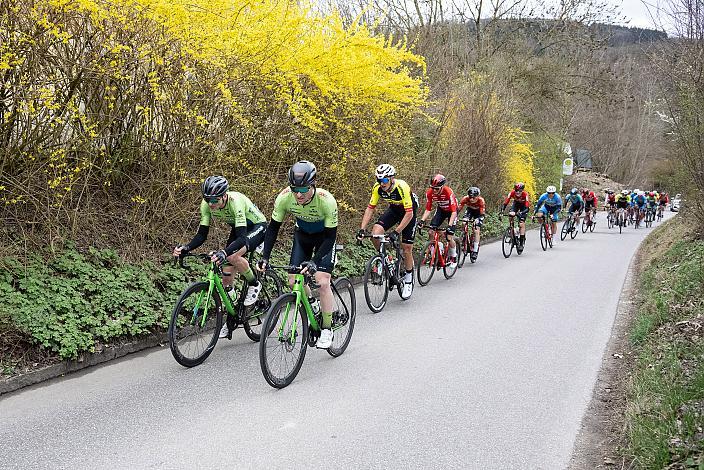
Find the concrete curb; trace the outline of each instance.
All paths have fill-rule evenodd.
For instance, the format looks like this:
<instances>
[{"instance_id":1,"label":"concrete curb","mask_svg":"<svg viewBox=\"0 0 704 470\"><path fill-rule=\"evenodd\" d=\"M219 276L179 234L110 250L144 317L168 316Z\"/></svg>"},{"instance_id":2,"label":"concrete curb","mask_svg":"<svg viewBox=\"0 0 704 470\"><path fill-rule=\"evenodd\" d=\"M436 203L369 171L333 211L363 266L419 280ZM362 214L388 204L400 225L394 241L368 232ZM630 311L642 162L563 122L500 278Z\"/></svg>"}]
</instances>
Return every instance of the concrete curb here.
<instances>
[{"instance_id":1,"label":"concrete curb","mask_svg":"<svg viewBox=\"0 0 704 470\"><path fill-rule=\"evenodd\" d=\"M120 345L106 347L101 353L83 353L78 360L65 361L23 374L0 380L0 396L16 391L20 389L56 378L91 367L96 366L127 355L169 343L166 332L157 335L131 341ZM501 235L493 237L482 238L482 244L495 242L502 239ZM363 282L363 276L349 278L354 286L360 286Z\"/></svg>"}]
</instances>

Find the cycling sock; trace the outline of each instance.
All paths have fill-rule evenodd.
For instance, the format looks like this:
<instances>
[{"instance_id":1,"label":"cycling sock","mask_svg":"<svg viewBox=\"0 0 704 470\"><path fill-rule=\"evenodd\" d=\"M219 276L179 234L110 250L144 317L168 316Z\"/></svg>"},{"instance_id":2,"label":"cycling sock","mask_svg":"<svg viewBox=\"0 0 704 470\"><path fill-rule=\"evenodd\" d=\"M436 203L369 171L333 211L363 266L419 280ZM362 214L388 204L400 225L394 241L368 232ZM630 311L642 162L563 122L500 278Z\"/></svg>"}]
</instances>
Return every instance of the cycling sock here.
<instances>
[{"instance_id":1,"label":"cycling sock","mask_svg":"<svg viewBox=\"0 0 704 470\"><path fill-rule=\"evenodd\" d=\"M322 315L322 329L331 329L332 323L332 312L323 312Z\"/></svg>"},{"instance_id":2,"label":"cycling sock","mask_svg":"<svg viewBox=\"0 0 704 470\"><path fill-rule=\"evenodd\" d=\"M410 283L412 281L413 271L414 270L407 270L405 275L404 278L404 282Z\"/></svg>"},{"instance_id":3,"label":"cycling sock","mask_svg":"<svg viewBox=\"0 0 704 470\"><path fill-rule=\"evenodd\" d=\"M456 250L455 248L451 248L448 253L449 257L455 257L456 255Z\"/></svg>"},{"instance_id":4,"label":"cycling sock","mask_svg":"<svg viewBox=\"0 0 704 470\"><path fill-rule=\"evenodd\" d=\"M243 272L242 274L249 284L252 285L256 284L256 279L251 267L248 267L247 271Z\"/></svg>"},{"instance_id":5,"label":"cycling sock","mask_svg":"<svg viewBox=\"0 0 704 470\"><path fill-rule=\"evenodd\" d=\"M477 241L475 241L473 245L473 251L476 252L478 251L478 247L479 245Z\"/></svg>"},{"instance_id":6,"label":"cycling sock","mask_svg":"<svg viewBox=\"0 0 704 470\"><path fill-rule=\"evenodd\" d=\"M526 238L525 235L520 235L520 241L522 245L524 243Z\"/></svg>"}]
</instances>

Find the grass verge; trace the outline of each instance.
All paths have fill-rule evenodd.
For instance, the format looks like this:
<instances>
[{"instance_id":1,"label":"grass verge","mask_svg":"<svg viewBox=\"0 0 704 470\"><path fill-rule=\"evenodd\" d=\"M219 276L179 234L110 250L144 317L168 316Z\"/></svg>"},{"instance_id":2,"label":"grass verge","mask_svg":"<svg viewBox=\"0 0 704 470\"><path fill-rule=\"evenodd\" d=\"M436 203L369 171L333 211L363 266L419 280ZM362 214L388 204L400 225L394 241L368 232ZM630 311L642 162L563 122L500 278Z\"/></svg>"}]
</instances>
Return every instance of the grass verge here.
<instances>
[{"instance_id":1,"label":"grass verge","mask_svg":"<svg viewBox=\"0 0 704 470\"><path fill-rule=\"evenodd\" d=\"M631 377L626 414L627 453L636 468L652 469L671 468L704 468L704 319L704 240L692 240L690 228L678 218L657 230L647 239L642 261L637 309L630 337L636 353L635 369Z\"/></svg>"}]
</instances>

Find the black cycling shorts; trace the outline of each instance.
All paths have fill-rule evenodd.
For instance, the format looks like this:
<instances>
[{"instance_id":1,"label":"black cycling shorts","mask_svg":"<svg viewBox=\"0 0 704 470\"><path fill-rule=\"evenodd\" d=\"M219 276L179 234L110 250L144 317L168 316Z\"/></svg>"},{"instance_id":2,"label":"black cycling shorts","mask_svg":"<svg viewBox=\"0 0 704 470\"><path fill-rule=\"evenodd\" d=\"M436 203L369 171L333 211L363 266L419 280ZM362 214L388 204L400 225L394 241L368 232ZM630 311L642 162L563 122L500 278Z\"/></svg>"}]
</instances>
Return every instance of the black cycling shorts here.
<instances>
[{"instance_id":1,"label":"black cycling shorts","mask_svg":"<svg viewBox=\"0 0 704 470\"><path fill-rule=\"evenodd\" d=\"M267 225L266 221L258 224L254 224L245 236L237 237L236 234L236 229L233 227L230 233L229 237L225 246L230 246L230 244L234 243L234 252L238 251L243 247L247 247L246 252L250 252L256 249L259 245L263 243Z\"/></svg>"},{"instance_id":2,"label":"black cycling shorts","mask_svg":"<svg viewBox=\"0 0 704 470\"><path fill-rule=\"evenodd\" d=\"M380 225L386 232L394 226L401 222L405 215L405 209L398 206L389 206L385 212L381 216L375 224ZM414 200L413 212L413 216L411 220L401 233L402 239L402 243L408 244L412 244L415 238L416 224L416 214L417 206Z\"/></svg>"},{"instance_id":3,"label":"black cycling shorts","mask_svg":"<svg viewBox=\"0 0 704 470\"><path fill-rule=\"evenodd\" d=\"M585 201L585 208L587 211L596 206L594 201L590 202L589 201Z\"/></svg>"},{"instance_id":4,"label":"black cycling shorts","mask_svg":"<svg viewBox=\"0 0 704 470\"><path fill-rule=\"evenodd\" d=\"M525 203L514 201L511 210L511 212L515 212L518 217L520 222L524 222L526 220L528 212L529 212L529 208L525 207Z\"/></svg>"},{"instance_id":5,"label":"black cycling shorts","mask_svg":"<svg viewBox=\"0 0 704 470\"><path fill-rule=\"evenodd\" d=\"M480 215L480 211L479 210L467 209L465 215L466 218L473 218L474 220L474 225L481 228L483 226L484 216Z\"/></svg>"},{"instance_id":6,"label":"black cycling shorts","mask_svg":"<svg viewBox=\"0 0 704 470\"><path fill-rule=\"evenodd\" d=\"M568 211L571 214L575 212L579 212L583 210L584 208L584 204L571 204L571 205Z\"/></svg>"},{"instance_id":7,"label":"black cycling shorts","mask_svg":"<svg viewBox=\"0 0 704 470\"><path fill-rule=\"evenodd\" d=\"M293 237L293 245L289 264L292 266L299 266L305 261L310 261L322 244L325 239L325 232L311 234L296 230ZM335 262L335 245L333 245L329 252L324 254L317 266L318 271L332 273Z\"/></svg>"},{"instance_id":8,"label":"black cycling shorts","mask_svg":"<svg viewBox=\"0 0 704 470\"><path fill-rule=\"evenodd\" d=\"M445 220L449 221L452 215L452 211L446 211L439 209L437 209L431 221L430 225L433 227L440 227Z\"/></svg>"}]
</instances>

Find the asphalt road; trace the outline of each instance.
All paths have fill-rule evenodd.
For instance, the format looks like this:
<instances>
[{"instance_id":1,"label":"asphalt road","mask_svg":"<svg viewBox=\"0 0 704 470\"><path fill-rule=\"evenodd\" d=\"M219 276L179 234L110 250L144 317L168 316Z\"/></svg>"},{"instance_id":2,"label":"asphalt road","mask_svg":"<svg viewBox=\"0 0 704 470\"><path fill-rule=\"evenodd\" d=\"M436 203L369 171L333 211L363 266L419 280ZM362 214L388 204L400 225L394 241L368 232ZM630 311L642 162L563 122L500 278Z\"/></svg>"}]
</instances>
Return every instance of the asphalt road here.
<instances>
[{"instance_id":1,"label":"asphalt road","mask_svg":"<svg viewBox=\"0 0 704 470\"><path fill-rule=\"evenodd\" d=\"M411 300L402 303L394 292L384 312L371 315L358 288L358 318L352 342L343 356L333 359L325 351L309 350L301 372L290 387L278 391L266 384L260 372L257 347L238 329L232 341L222 340L205 364L188 370L176 364L167 346L27 389L0 399L0 469L78 468L183 469L206 468L450 468L553 469L566 467L599 370L603 352L609 338L619 296L631 258L649 230L628 228L623 234L607 230L603 211L595 231L561 242L547 252L542 252L536 231L529 232L525 253L504 260L499 243L483 245L477 265L466 264L450 282L438 272L428 287L417 287Z\"/></svg>"}]
</instances>

